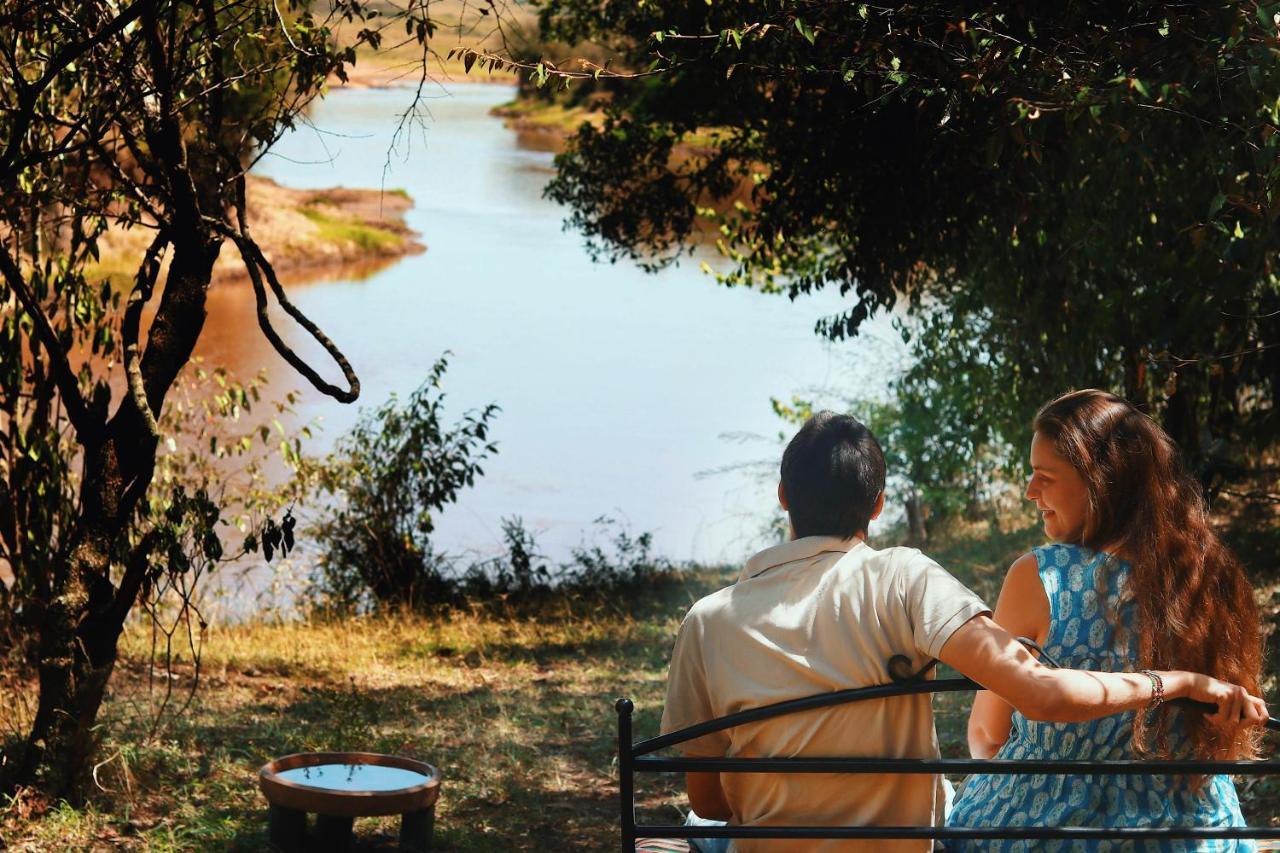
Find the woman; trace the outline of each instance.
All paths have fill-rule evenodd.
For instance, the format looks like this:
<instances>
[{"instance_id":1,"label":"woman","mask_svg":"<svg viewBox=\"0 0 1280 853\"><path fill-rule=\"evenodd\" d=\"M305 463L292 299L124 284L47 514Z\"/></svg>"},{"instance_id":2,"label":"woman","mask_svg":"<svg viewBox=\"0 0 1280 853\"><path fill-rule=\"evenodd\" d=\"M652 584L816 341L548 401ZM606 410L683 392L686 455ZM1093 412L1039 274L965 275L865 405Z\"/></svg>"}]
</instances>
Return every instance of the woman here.
<instances>
[{"instance_id":1,"label":"woman","mask_svg":"<svg viewBox=\"0 0 1280 853\"><path fill-rule=\"evenodd\" d=\"M1067 394L1044 406L1035 418L1031 455L1033 475L1025 494L1039 509L1047 536L1057 543L1037 548L1012 563L993 617L1012 634L1034 639L1059 665L1088 670L1181 669L1204 672L1260 695L1261 642L1257 607L1242 568L1210 526L1198 484L1183 472L1176 445L1160 427L1122 398L1096 389ZM967 781L948 820L953 826L1244 826L1234 785L1227 776L974 776ZM1030 722L989 691L977 693L969 721L970 750L977 758L1111 760L1137 757L1227 759L1255 758L1259 729L1215 728L1202 714L1161 706L1158 676L1153 674L1153 708L1076 725ZM948 849L1017 850L1080 849L1068 842L994 841L953 843ZM1254 850L1248 842L1180 840L1146 844L1150 850Z\"/></svg>"}]
</instances>

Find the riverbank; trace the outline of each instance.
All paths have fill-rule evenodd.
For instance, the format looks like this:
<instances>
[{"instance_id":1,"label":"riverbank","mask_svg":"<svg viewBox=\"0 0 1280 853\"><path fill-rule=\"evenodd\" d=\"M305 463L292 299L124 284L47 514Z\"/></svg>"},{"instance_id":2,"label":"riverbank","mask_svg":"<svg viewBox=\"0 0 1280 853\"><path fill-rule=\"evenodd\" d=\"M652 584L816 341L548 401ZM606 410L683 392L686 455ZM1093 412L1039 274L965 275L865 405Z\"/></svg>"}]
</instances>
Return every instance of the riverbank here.
<instances>
[{"instance_id":1,"label":"riverbank","mask_svg":"<svg viewBox=\"0 0 1280 853\"><path fill-rule=\"evenodd\" d=\"M566 141L585 123L598 127L606 120L602 101L572 105L556 99L546 100L540 98L522 97L494 108L492 114L503 119L505 126L519 134L523 145L529 137L545 140L541 148L558 151L562 150ZM707 128L688 134L672 148L673 162L682 162L695 157L703 157L715 151L715 129Z\"/></svg>"},{"instance_id":2,"label":"riverbank","mask_svg":"<svg viewBox=\"0 0 1280 853\"><path fill-rule=\"evenodd\" d=\"M384 261L425 251L425 247L404 221L404 215L414 204L406 191L395 189L385 191L339 187L315 190L291 189L266 178L250 175L246 183L247 211L253 235L282 278L314 277L334 268ZM102 238L100 260L90 273L124 284L130 281L152 235L147 229L112 229ZM246 273L234 245L226 243L214 267L214 282L246 280Z\"/></svg>"},{"instance_id":3,"label":"riverbank","mask_svg":"<svg viewBox=\"0 0 1280 853\"><path fill-rule=\"evenodd\" d=\"M533 9L520 4L495 6L471 3L466 0L433 0L429 14L435 30L428 42L429 51L424 55L423 47L415 38L405 35L403 26L398 24L384 32L385 39L376 50L364 45L357 48L356 61L344 69L347 80L330 77L329 88L376 89L418 85L425 65L429 88L480 83L516 84L516 74L509 72L492 73L475 68L469 71L460 55L449 56L457 48L508 55L515 53L532 57L540 55L545 51L538 34L537 14ZM336 37L341 45L355 44L357 32L368 24L364 20L352 25L336 25Z\"/></svg>"},{"instance_id":4,"label":"riverbank","mask_svg":"<svg viewBox=\"0 0 1280 853\"><path fill-rule=\"evenodd\" d=\"M355 64L345 67L346 81L333 75L327 83L331 89L377 89L410 87L417 86L422 79L423 61L420 52L402 49L395 53L364 51L360 53ZM450 59L446 57L430 57L425 61L428 74L426 88L438 92L456 85L517 85L518 75L512 71L498 72L476 69L470 72L466 70L461 59Z\"/></svg>"},{"instance_id":5,"label":"riverbank","mask_svg":"<svg viewBox=\"0 0 1280 853\"><path fill-rule=\"evenodd\" d=\"M516 133L522 145L555 153L563 151L568 140L582 124L587 123L598 126L604 121L603 111L582 106L569 106L556 101L547 101L530 98L518 98L494 108L490 113L503 120L504 126Z\"/></svg>"}]
</instances>

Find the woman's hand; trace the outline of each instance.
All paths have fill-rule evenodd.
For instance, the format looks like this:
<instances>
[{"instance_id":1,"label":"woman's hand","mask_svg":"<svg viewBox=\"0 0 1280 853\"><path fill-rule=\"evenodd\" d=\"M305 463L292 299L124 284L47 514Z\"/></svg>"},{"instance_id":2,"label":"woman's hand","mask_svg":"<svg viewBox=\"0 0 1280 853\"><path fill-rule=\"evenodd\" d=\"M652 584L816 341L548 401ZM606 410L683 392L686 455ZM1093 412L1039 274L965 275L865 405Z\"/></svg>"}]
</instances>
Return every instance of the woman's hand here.
<instances>
[{"instance_id":1,"label":"woman's hand","mask_svg":"<svg viewBox=\"0 0 1280 853\"><path fill-rule=\"evenodd\" d=\"M1217 706L1217 713L1205 715L1210 723L1227 732L1233 732L1244 727L1265 725L1269 718L1268 708L1264 700L1249 693L1243 687L1198 673L1179 673L1186 677L1187 687L1186 698Z\"/></svg>"}]
</instances>

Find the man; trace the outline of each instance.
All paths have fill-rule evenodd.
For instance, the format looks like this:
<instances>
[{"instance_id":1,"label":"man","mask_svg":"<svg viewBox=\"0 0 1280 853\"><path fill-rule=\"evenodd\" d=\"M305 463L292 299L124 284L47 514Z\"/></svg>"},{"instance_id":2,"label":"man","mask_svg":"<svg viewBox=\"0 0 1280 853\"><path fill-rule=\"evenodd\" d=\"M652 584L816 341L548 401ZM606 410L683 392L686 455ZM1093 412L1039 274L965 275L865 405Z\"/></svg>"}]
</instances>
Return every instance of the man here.
<instances>
[{"instance_id":1,"label":"man","mask_svg":"<svg viewBox=\"0 0 1280 853\"><path fill-rule=\"evenodd\" d=\"M672 657L662 729L666 733L734 712L819 693L890 682L888 660L905 654L917 669L936 657L1001 696L1027 717L1068 723L1141 708L1151 703L1158 676L1166 698L1189 697L1220 705L1219 724L1232 725L1246 705L1242 688L1184 672L1114 674L1050 669L990 619L990 608L946 571L914 548L872 549L865 541L868 525L884 508L885 460L875 437L853 417L824 412L812 416L784 450L778 496L790 519L792 539L751 557L735 584L697 601L681 626ZM925 775L687 773L689 801L697 816L739 824L844 825L941 825L945 819L941 777ZM862 702L790 715L704 736L683 745L685 756L835 756L938 757L939 748L928 694ZM738 841L734 851L928 850L931 841Z\"/></svg>"}]
</instances>

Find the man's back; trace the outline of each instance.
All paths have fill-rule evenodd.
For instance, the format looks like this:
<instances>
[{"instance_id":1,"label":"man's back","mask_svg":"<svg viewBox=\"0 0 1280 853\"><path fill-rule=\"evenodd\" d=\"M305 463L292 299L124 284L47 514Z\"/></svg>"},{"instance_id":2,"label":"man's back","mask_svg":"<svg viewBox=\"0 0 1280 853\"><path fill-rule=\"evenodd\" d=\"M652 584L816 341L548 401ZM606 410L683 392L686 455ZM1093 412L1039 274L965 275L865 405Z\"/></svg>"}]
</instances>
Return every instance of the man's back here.
<instances>
[{"instance_id":1,"label":"man's back","mask_svg":"<svg viewBox=\"0 0 1280 853\"><path fill-rule=\"evenodd\" d=\"M894 654L906 655L917 667L936 655L951 633L987 607L952 577L914 549L874 550L861 541L808 536L767 550L750 560L736 584L698 601L685 619L674 651L662 728L665 732L741 710L818 693L889 682L887 662ZM737 824L918 825L943 822L940 781L929 775L722 774L720 779ZM928 695L865 702L791 715L706 736L685 746L687 756L842 756L937 757L938 747ZM739 842L735 850L860 850L854 842ZM861 850L927 850L928 842L875 842L861 844Z\"/></svg>"}]
</instances>

